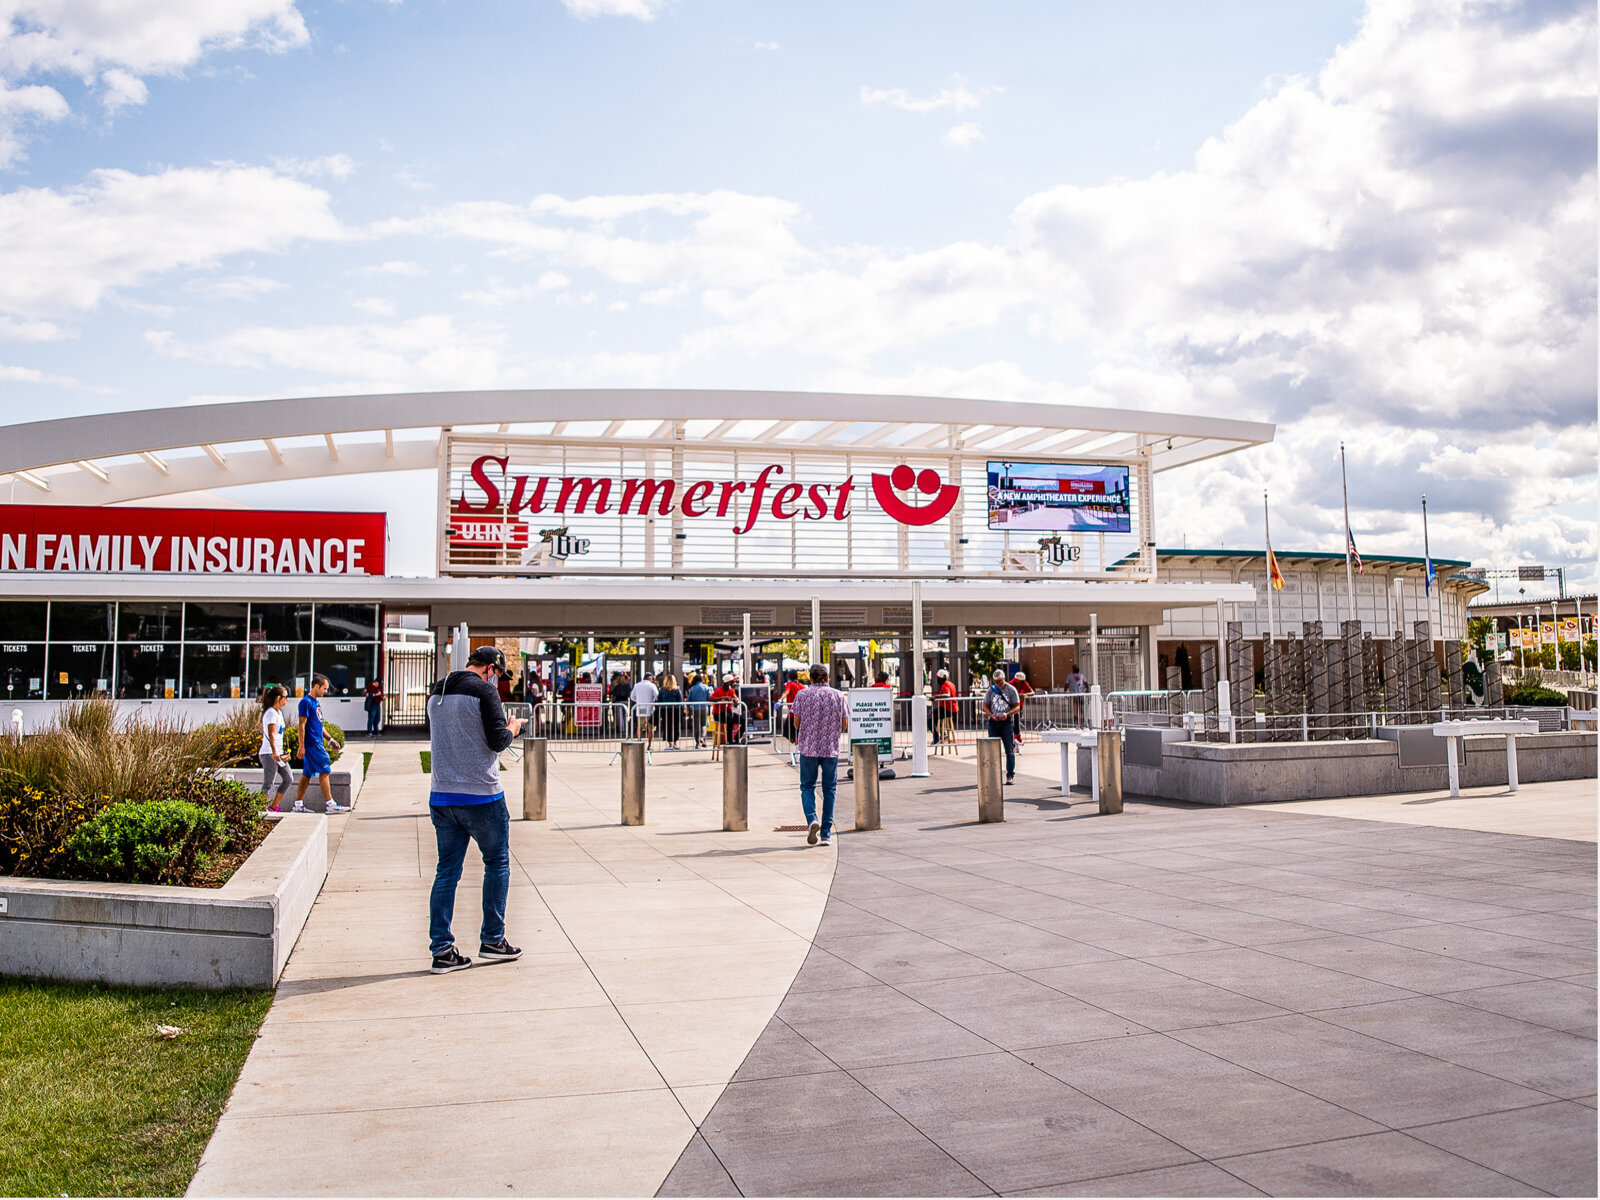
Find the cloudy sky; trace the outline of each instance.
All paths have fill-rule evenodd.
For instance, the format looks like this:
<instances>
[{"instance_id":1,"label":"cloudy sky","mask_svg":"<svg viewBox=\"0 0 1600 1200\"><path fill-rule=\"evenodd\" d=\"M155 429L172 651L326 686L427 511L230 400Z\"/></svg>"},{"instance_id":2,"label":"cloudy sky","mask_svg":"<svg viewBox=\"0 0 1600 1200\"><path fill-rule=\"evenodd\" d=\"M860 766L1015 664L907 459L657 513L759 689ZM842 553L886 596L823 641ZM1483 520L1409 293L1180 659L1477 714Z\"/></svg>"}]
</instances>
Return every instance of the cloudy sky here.
<instances>
[{"instance_id":1,"label":"cloudy sky","mask_svg":"<svg viewBox=\"0 0 1600 1200\"><path fill-rule=\"evenodd\" d=\"M1261 488L1271 488L1277 546L1340 550L1338 446L1348 443L1352 520L1363 552L1421 553L1419 495L1428 493L1433 552L1485 565L1562 564L1593 587L1596 543L1596 6L1570 0L1064 0L762 3L755 0L0 0L0 421L227 398L487 387L649 386L856 390L1121 406L1275 420L1276 444L1162 476L1156 512L1162 545L1258 545ZM431 500L382 479L250 491L249 503L389 506L401 569L429 569Z\"/></svg>"}]
</instances>

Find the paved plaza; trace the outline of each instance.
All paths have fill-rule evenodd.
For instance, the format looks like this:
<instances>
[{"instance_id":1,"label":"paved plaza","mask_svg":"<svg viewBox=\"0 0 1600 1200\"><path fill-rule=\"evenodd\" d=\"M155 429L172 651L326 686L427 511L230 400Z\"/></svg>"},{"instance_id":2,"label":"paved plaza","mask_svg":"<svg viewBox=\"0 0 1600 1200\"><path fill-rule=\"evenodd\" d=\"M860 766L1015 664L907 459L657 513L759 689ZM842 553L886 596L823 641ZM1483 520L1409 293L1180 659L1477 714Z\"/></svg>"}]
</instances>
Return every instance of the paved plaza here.
<instances>
[{"instance_id":1,"label":"paved plaza","mask_svg":"<svg viewBox=\"0 0 1600 1200\"><path fill-rule=\"evenodd\" d=\"M659 752L649 772L647 826L618 826L618 769L601 754L563 754L550 765L549 822L514 824L509 931L525 959L437 978L426 973L426 900L434 854L415 745L382 743L354 814L333 819L334 866L191 1191L196 1194L893 1195L1593 1195L1595 1191L1595 785L1526 785L1519 794L1387 797L1225 810L1133 800L1119 817L1053 787L1054 747L1028 746L1003 825L976 825L972 760L934 759L932 778L884 783L882 831L851 834L848 784L836 850L774 827L800 822L793 769L761 748L751 750L750 833L720 834L720 765ZM479 871L469 862L457 906L457 937L473 950ZM506 775L514 816L521 808L516 763Z\"/></svg>"}]
</instances>

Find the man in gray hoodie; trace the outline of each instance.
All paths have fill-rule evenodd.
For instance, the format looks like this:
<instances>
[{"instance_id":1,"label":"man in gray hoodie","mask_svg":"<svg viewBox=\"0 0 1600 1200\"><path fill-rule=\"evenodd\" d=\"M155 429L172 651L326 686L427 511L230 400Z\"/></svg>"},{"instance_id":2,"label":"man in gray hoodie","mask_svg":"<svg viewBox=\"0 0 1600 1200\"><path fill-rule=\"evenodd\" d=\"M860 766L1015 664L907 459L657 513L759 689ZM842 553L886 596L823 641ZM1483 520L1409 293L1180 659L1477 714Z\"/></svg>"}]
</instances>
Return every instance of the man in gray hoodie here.
<instances>
[{"instance_id":1,"label":"man in gray hoodie","mask_svg":"<svg viewBox=\"0 0 1600 1200\"><path fill-rule=\"evenodd\" d=\"M499 755L522 729L521 719L506 720L495 682L506 672L504 655L492 645L473 650L465 670L452 673L435 685L426 708L431 748L431 787L429 811L436 835L438 860L430 901L430 947L433 957L431 973L442 974L471 967L473 960L457 951L451 929L456 890L469 840L477 842L484 862L480 956L486 961L513 961L523 952L506 941L504 917L509 885L509 816L499 776Z\"/></svg>"}]
</instances>

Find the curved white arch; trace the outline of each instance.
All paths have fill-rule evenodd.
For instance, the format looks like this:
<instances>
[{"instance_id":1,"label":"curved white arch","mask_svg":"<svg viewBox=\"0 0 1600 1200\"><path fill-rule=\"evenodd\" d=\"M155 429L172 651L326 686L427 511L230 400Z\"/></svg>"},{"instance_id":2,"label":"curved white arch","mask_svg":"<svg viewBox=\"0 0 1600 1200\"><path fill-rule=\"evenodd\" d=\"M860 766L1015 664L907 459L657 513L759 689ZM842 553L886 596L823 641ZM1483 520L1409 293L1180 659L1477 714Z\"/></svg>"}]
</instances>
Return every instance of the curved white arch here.
<instances>
[{"instance_id":1,"label":"curved white arch","mask_svg":"<svg viewBox=\"0 0 1600 1200\"><path fill-rule=\"evenodd\" d=\"M957 445L994 452L1085 453L1120 456L1146 451L1157 471L1270 441L1275 429L1270 423L1103 408L945 398L796 392L655 389L559 389L443 392L315 397L165 407L0 426L0 473L9 473L14 500L54 504L107 504L257 482L436 467L437 437L394 438L394 431L437 431L446 428L546 425L559 437L567 424L605 422L608 438L625 422L651 422L659 435L681 422L716 421L699 439L771 449L794 445L939 447ZM324 447L278 447L277 440L321 435ZM383 432L384 442L339 443L338 436ZM767 423L754 434L736 429L749 422Z\"/></svg>"}]
</instances>

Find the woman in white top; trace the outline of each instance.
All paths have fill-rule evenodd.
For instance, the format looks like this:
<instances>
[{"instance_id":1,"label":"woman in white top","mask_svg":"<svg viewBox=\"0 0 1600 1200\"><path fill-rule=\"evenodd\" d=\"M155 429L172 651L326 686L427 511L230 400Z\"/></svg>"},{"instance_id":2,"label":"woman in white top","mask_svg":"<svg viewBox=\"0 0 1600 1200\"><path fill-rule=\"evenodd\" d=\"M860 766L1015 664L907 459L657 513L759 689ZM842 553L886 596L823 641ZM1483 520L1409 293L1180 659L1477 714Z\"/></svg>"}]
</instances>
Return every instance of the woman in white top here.
<instances>
[{"instance_id":1,"label":"woman in white top","mask_svg":"<svg viewBox=\"0 0 1600 1200\"><path fill-rule=\"evenodd\" d=\"M263 792L271 811L279 811L279 804L284 797L292 781L292 774L283 750L282 737L285 720L283 712L287 699L287 691L281 686L275 686L266 690L262 698L263 713L261 718L262 740L258 754L264 773Z\"/></svg>"}]
</instances>

